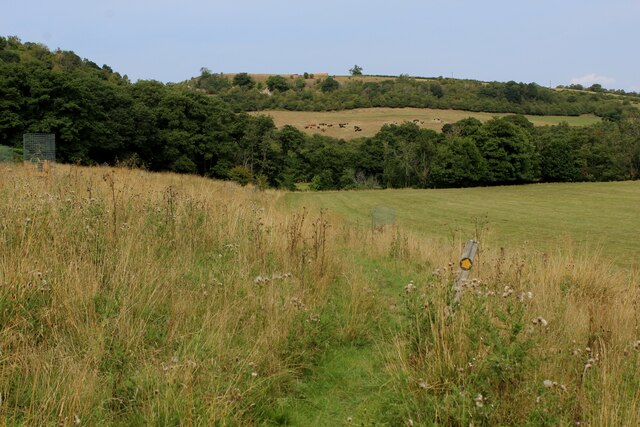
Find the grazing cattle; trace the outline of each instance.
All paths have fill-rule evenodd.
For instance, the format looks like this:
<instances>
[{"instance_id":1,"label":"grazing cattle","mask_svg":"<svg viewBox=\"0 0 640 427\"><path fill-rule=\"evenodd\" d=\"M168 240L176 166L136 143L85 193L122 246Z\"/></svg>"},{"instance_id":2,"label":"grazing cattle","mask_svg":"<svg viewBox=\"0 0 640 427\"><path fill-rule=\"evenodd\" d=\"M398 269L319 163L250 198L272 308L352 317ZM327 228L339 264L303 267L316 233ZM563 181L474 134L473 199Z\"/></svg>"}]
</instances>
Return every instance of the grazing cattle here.
<instances>
[{"instance_id":1,"label":"grazing cattle","mask_svg":"<svg viewBox=\"0 0 640 427\"><path fill-rule=\"evenodd\" d=\"M363 131L361 130L363 129L358 126L354 126L354 131L357 132Z\"/></svg>"}]
</instances>

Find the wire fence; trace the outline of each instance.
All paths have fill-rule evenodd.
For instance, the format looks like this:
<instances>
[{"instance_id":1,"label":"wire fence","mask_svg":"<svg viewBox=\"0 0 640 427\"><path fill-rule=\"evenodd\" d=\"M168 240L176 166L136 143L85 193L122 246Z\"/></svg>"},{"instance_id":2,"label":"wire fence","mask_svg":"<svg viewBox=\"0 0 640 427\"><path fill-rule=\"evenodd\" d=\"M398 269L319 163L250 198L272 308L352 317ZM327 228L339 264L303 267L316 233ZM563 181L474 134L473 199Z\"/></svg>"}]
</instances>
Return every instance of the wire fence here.
<instances>
[{"instance_id":1,"label":"wire fence","mask_svg":"<svg viewBox=\"0 0 640 427\"><path fill-rule=\"evenodd\" d=\"M23 160L26 166L30 166L34 168L37 173L47 174L53 171L55 165L56 157L55 134L33 133L23 134Z\"/></svg>"}]
</instances>

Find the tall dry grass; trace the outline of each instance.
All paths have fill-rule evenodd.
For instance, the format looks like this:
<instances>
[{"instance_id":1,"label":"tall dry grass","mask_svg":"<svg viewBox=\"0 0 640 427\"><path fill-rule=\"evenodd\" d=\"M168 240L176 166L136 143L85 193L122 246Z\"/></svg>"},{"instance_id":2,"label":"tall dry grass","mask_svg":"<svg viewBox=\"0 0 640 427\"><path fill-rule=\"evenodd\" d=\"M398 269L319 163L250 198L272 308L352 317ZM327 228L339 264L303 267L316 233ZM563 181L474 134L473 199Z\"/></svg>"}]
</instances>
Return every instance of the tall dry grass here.
<instances>
[{"instance_id":1,"label":"tall dry grass","mask_svg":"<svg viewBox=\"0 0 640 427\"><path fill-rule=\"evenodd\" d=\"M327 233L329 227L324 219L307 214L287 215L273 209L280 193L256 192L231 184L192 177L124 169L59 167L53 177L28 176L20 167L0 166L0 424L46 424L175 425L248 424L255 421L312 360L328 338L328 322L323 321L330 293L342 268Z\"/></svg>"},{"instance_id":2,"label":"tall dry grass","mask_svg":"<svg viewBox=\"0 0 640 427\"><path fill-rule=\"evenodd\" d=\"M377 237L378 256L401 247L402 261L407 264L428 260L434 268L430 274L416 277L414 283L406 285L403 292L405 323L392 348L386 350L388 368L394 378L395 391L401 395L407 423L413 425L566 425L635 426L640 424L640 277L637 271L622 269L601 258L596 250L576 258L574 254L586 252L564 243L551 253L531 251L525 247L513 249L483 247L474 266L472 278L466 283L461 305L452 307L452 284L458 272L457 264L464 241L450 247L430 245L420 238L396 232Z\"/></svg>"},{"instance_id":3,"label":"tall dry grass","mask_svg":"<svg viewBox=\"0 0 640 427\"><path fill-rule=\"evenodd\" d=\"M324 212L284 211L278 192L256 192L231 184L194 177L123 169L60 167L51 178L28 176L20 167L0 165L0 425L251 425L274 422L273 408L315 364L324 351L347 342L373 346L386 361L388 381L377 397L385 399L381 422L390 425L566 425L574 423L604 426L637 425L640 418L640 292L637 272L620 270L597 257L573 259L570 246L551 254L483 245L459 306L451 306L451 288L462 243L446 244L391 229L382 233L351 227Z\"/></svg>"}]
</instances>

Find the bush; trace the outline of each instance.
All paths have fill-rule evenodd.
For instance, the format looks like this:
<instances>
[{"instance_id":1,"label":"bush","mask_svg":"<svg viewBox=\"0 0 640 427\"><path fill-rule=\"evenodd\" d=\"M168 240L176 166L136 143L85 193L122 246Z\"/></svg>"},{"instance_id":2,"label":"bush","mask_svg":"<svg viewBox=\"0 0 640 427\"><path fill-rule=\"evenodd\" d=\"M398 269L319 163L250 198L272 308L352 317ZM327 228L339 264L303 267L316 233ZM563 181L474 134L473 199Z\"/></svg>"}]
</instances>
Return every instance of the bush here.
<instances>
[{"instance_id":1,"label":"bush","mask_svg":"<svg viewBox=\"0 0 640 427\"><path fill-rule=\"evenodd\" d=\"M229 178L243 186L245 186L252 181L253 177L252 173L247 167L243 166L234 166L229 172Z\"/></svg>"}]
</instances>

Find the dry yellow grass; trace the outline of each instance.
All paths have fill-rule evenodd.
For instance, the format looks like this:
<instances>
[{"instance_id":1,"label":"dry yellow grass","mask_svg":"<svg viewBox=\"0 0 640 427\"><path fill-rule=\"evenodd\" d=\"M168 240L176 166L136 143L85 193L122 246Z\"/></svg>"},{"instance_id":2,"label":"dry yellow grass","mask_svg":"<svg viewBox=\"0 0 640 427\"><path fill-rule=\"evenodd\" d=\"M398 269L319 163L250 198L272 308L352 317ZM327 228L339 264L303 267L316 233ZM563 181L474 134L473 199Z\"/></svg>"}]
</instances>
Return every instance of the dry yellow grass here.
<instances>
[{"instance_id":1,"label":"dry yellow grass","mask_svg":"<svg viewBox=\"0 0 640 427\"><path fill-rule=\"evenodd\" d=\"M302 343L317 327L308 320L320 314L336 269L330 246L321 236L310 240L311 218L298 226L294 217L274 213L273 206L280 192L253 193L236 185L189 176L154 174L136 170L58 166L56 174L49 177L28 176L21 166L0 166L0 424L70 424L77 415L87 425L120 424L174 424L247 423L254 408L262 405L305 364L307 350Z\"/></svg>"},{"instance_id":2,"label":"dry yellow grass","mask_svg":"<svg viewBox=\"0 0 640 427\"><path fill-rule=\"evenodd\" d=\"M401 124L407 121L415 121L420 127L440 131L443 125L455 122L468 117L474 117L484 122L498 116L504 116L504 114L485 113L456 110L423 109L419 108L364 108L359 109L323 112L309 112L276 110L256 112L250 114L263 114L271 116L278 127L289 124L308 134L320 134L347 140L363 136L370 137L376 134L384 124ZM534 125L539 126L558 124L565 121L571 125L585 125L598 122L600 118L589 116L574 117L556 116L526 116ZM363 130L356 133L355 126ZM340 123L346 123L345 127L341 128Z\"/></svg>"}]
</instances>

